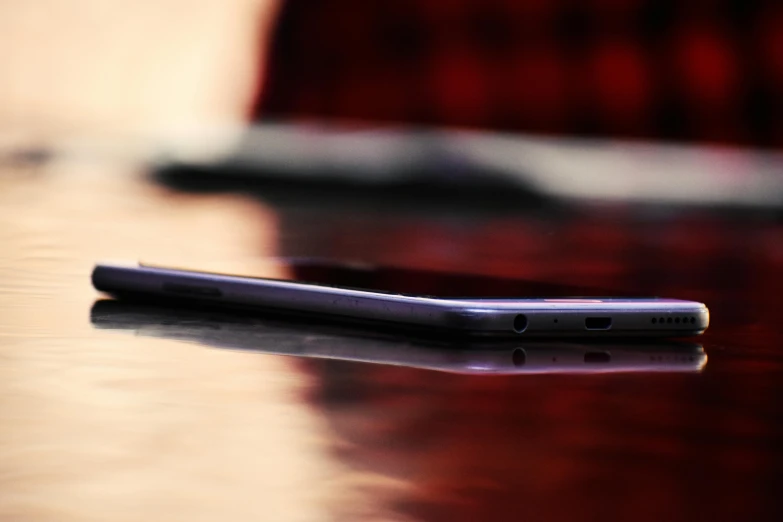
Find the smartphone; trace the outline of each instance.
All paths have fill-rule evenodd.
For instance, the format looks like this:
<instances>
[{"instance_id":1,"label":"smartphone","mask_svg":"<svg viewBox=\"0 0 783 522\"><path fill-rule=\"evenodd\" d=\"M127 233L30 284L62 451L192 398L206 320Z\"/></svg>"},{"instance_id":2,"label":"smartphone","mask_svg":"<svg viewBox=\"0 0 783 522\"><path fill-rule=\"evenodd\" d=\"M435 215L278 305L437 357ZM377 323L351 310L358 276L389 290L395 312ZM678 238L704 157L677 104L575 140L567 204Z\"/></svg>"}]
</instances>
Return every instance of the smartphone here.
<instances>
[{"instance_id":1,"label":"smartphone","mask_svg":"<svg viewBox=\"0 0 783 522\"><path fill-rule=\"evenodd\" d=\"M355 328L342 328L326 324L272 320L245 313L226 313L125 302L117 300L99 300L94 303L91 312L91 322L96 328L131 331L143 336L192 342L215 348L250 351L266 354L400 366L452 373L494 375L503 374L574 373L642 372L700 372L707 362L707 356L700 344L666 340L557 342L541 340L523 340L491 341L475 338L436 340L432 338L380 333L376 330L361 331Z\"/></svg>"},{"instance_id":2,"label":"smartphone","mask_svg":"<svg viewBox=\"0 0 783 522\"><path fill-rule=\"evenodd\" d=\"M495 337L648 337L687 336L700 334L708 327L709 311L703 303L673 299L629 297L601 297L594 292L579 291L578 297L563 295L563 290L548 292L552 285L479 276L461 275L399 268L339 266L307 262L289 266L290 279L239 276L145 265L97 264L92 272L92 283L97 290L120 297L175 299L181 302L224 307L254 308L259 314L270 313L302 314L336 320L370 322L391 327L422 329L451 333Z\"/></svg>"}]
</instances>

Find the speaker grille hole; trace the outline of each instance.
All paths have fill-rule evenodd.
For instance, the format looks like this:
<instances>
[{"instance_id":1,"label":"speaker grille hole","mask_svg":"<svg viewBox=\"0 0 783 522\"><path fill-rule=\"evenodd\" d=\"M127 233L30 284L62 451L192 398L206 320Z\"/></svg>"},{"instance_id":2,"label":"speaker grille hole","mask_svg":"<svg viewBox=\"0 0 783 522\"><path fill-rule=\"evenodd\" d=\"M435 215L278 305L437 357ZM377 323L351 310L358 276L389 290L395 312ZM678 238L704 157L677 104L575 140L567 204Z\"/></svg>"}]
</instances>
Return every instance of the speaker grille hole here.
<instances>
[{"instance_id":1,"label":"speaker grille hole","mask_svg":"<svg viewBox=\"0 0 783 522\"><path fill-rule=\"evenodd\" d=\"M691 324L695 324L698 318L694 317L667 317L669 318L662 317L657 318L652 318L651 320L652 324L661 324L659 325L668 324L685 324L683 325Z\"/></svg>"},{"instance_id":2,"label":"speaker grille hole","mask_svg":"<svg viewBox=\"0 0 783 522\"><path fill-rule=\"evenodd\" d=\"M522 348L518 348L514 350L512 357L513 364L517 367L524 366L526 362L526 353Z\"/></svg>"},{"instance_id":3,"label":"speaker grille hole","mask_svg":"<svg viewBox=\"0 0 783 522\"><path fill-rule=\"evenodd\" d=\"M514 329L517 333L521 333L525 331L528 326L528 321L527 317L523 314L519 314L515 316L513 324Z\"/></svg>"}]
</instances>

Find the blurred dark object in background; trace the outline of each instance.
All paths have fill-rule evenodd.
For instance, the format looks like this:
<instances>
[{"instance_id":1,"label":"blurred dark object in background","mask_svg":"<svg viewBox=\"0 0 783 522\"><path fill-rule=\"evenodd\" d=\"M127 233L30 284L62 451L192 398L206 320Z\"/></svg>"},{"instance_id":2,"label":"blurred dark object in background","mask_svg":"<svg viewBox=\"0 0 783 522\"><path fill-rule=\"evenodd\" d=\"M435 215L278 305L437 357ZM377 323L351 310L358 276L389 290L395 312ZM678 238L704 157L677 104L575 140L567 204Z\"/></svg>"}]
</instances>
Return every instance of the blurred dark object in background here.
<instances>
[{"instance_id":1,"label":"blurred dark object in background","mask_svg":"<svg viewBox=\"0 0 783 522\"><path fill-rule=\"evenodd\" d=\"M711 146L678 146L593 139L538 138L497 133L430 129L366 128L341 125L285 125L263 124L246 131L240 141L223 156L209 158L172 154L160 157L153 173L156 180L177 189L191 191L237 191L257 196L279 208L293 206L394 212L398 214L441 213L464 216L480 214L526 214L544 209L566 208L573 203L591 202L658 206L669 205L762 211L778 214L783 205L783 156L777 151L745 150Z\"/></svg>"},{"instance_id":2,"label":"blurred dark object in background","mask_svg":"<svg viewBox=\"0 0 783 522\"><path fill-rule=\"evenodd\" d=\"M576 3L559 0L442 0L437 2L338 0L315 2L290 0L285 3L274 36L268 68L254 114L257 119L345 119L486 128L540 133L706 142L769 147L783 146L783 4L775 0L738 0L694 2L667 0L594 0Z\"/></svg>"}]
</instances>

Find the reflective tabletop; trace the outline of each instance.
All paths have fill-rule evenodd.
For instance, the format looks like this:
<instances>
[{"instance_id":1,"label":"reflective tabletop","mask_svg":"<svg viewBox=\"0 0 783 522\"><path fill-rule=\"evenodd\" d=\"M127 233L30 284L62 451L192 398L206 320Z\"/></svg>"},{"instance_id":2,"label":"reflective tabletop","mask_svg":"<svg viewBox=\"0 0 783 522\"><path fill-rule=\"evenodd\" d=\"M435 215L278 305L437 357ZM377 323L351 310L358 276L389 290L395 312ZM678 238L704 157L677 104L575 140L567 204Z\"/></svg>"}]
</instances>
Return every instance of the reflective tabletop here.
<instances>
[{"instance_id":1,"label":"reflective tabletop","mask_svg":"<svg viewBox=\"0 0 783 522\"><path fill-rule=\"evenodd\" d=\"M256 520L292 521L347 520L471 521L476 520L779 520L783 512L783 326L783 223L777 210L613 202L548 205L531 201L511 212L471 212L441 206L437 212L409 211L405 205L319 204L317 198L263 187L198 185L155 176L142 164L63 159L39 165L13 164L0 169L0 519L17 521ZM88 276L96 260L144 260L230 272L277 276L272 258L299 256L528 279L703 301L711 308L711 326L703 337L650 343L513 342L496 345L457 343L252 315L110 302L93 290Z\"/></svg>"}]
</instances>

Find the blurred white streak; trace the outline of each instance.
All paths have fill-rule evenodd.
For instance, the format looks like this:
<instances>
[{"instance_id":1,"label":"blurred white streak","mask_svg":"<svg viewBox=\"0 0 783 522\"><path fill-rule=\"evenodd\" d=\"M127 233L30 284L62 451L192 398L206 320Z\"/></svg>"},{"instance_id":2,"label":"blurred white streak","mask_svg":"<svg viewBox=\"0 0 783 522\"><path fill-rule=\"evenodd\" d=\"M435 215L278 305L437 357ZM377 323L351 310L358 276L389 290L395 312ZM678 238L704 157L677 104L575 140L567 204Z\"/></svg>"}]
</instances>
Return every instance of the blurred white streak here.
<instances>
[{"instance_id":1,"label":"blurred white streak","mask_svg":"<svg viewBox=\"0 0 783 522\"><path fill-rule=\"evenodd\" d=\"M727 147L660 144L601 140L551 139L505 136L485 136L474 134L462 134L457 145L470 158L495 167L524 179L544 193L562 197L586 199L718 205L723 204L745 206L783 206L783 157L780 153Z\"/></svg>"}]
</instances>

